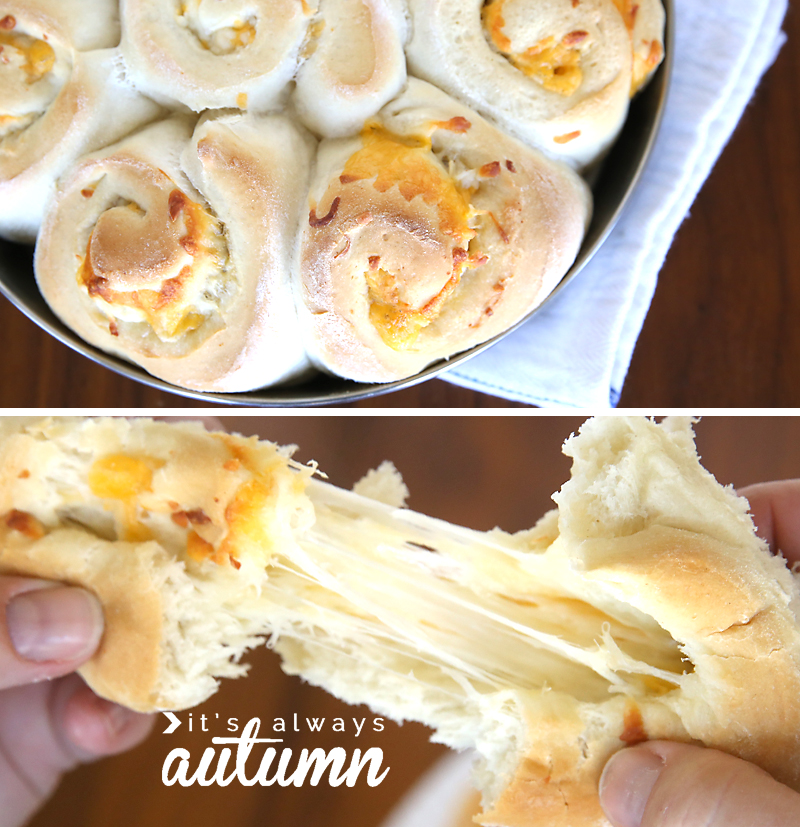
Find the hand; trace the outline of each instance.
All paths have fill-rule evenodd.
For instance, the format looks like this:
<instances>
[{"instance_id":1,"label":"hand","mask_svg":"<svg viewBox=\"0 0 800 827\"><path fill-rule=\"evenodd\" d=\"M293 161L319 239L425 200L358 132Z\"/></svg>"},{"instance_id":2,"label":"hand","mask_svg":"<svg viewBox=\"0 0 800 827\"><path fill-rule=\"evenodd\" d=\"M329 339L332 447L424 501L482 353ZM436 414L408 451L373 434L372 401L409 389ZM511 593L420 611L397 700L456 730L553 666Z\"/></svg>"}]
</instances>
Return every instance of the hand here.
<instances>
[{"instance_id":1,"label":"hand","mask_svg":"<svg viewBox=\"0 0 800 827\"><path fill-rule=\"evenodd\" d=\"M779 783L759 768L742 760L712 749L654 740L623 750L612 757L607 764L600 782L600 800L607 817L615 827L789 827L800 824L800 794ZM768 542L773 553L781 552L790 564L800 562L800 480L753 485L738 492L749 499L752 514L760 536Z\"/></svg>"},{"instance_id":2,"label":"hand","mask_svg":"<svg viewBox=\"0 0 800 827\"><path fill-rule=\"evenodd\" d=\"M55 788L62 774L83 762L127 750L145 738L151 728L153 716L140 715L96 696L77 675L70 674L93 655L104 631L102 611L94 596L81 589L29 578L0 576L0 802L0 827L17 827L25 822Z\"/></svg>"}]
</instances>

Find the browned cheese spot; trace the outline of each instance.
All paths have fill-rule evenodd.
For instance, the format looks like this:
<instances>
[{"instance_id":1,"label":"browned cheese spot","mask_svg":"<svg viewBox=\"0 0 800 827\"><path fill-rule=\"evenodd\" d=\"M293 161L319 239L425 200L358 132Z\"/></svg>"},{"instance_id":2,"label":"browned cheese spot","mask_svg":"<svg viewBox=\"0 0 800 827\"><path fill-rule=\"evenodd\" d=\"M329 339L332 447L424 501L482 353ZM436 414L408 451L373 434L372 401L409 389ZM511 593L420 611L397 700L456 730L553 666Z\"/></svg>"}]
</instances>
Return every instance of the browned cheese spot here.
<instances>
[{"instance_id":1,"label":"browned cheese spot","mask_svg":"<svg viewBox=\"0 0 800 827\"><path fill-rule=\"evenodd\" d=\"M178 190L173 190L170 194L168 204L170 220L175 221L178 215L184 208L186 204L186 199L183 193Z\"/></svg>"},{"instance_id":2,"label":"browned cheese spot","mask_svg":"<svg viewBox=\"0 0 800 827\"><path fill-rule=\"evenodd\" d=\"M324 216L317 219L315 207L311 209L309 215L309 225L316 228L324 226L330 223L334 218L338 210L341 197L337 196L333 199L329 212Z\"/></svg>"},{"instance_id":3,"label":"browned cheese spot","mask_svg":"<svg viewBox=\"0 0 800 827\"><path fill-rule=\"evenodd\" d=\"M461 116L457 116L445 121L439 121L435 122L435 126L439 128L458 133L466 133L471 127L471 122L466 118Z\"/></svg>"},{"instance_id":4,"label":"browned cheese spot","mask_svg":"<svg viewBox=\"0 0 800 827\"><path fill-rule=\"evenodd\" d=\"M184 250L191 256L195 256L198 250L197 243L191 236L185 236L179 239L179 243Z\"/></svg>"},{"instance_id":5,"label":"browned cheese spot","mask_svg":"<svg viewBox=\"0 0 800 827\"><path fill-rule=\"evenodd\" d=\"M42 538L46 534L44 527L40 521L28 512L12 509L5 517L5 523L9 529L19 532L30 539L37 540Z\"/></svg>"},{"instance_id":6,"label":"browned cheese spot","mask_svg":"<svg viewBox=\"0 0 800 827\"><path fill-rule=\"evenodd\" d=\"M629 701L625 708L623 725L623 731L620 736L620 740L629 746L637 744L648 740L648 736L644 728L643 721L639 707L633 701Z\"/></svg>"},{"instance_id":7,"label":"browned cheese spot","mask_svg":"<svg viewBox=\"0 0 800 827\"><path fill-rule=\"evenodd\" d=\"M566 35L562 42L564 45L572 47L582 43L588 36L588 31L578 30Z\"/></svg>"}]
</instances>

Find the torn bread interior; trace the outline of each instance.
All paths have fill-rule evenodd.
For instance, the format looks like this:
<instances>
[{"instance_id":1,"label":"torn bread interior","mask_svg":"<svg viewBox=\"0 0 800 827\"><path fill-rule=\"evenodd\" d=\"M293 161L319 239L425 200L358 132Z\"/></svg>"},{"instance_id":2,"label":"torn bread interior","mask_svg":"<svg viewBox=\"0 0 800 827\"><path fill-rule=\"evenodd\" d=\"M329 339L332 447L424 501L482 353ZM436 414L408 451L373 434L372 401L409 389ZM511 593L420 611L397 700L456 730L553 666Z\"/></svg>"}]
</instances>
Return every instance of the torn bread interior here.
<instances>
[{"instance_id":1,"label":"torn bread interior","mask_svg":"<svg viewBox=\"0 0 800 827\"><path fill-rule=\"evenodd\" d=\"M212 694L220 677L244 673L239 657L265 638L283 658L284 668L352 703L367 703L383 715L426 723L439 741L457 749L475 748L485 825L605 825L595 789L606 758L625 745L650 738L695 739L755 762L785 783L800 789L800 643L797 583L781 558L772 556L754 532L746 501L717 483L696 458L690 420L611 417L590 421L564 447L573 460L572 477L554 497L558 506L527 532L472 531L405 509L403 482L388 464L349 492L323 482L291 459L291 451L252 439L205 432L199 425L116 419L5 420L0 431L2 541L0 571L68 580L96 591L105 606L107 629L100 652L82 671L97 692L138 709L186 708Z\"/></svg>"}]
</instances>

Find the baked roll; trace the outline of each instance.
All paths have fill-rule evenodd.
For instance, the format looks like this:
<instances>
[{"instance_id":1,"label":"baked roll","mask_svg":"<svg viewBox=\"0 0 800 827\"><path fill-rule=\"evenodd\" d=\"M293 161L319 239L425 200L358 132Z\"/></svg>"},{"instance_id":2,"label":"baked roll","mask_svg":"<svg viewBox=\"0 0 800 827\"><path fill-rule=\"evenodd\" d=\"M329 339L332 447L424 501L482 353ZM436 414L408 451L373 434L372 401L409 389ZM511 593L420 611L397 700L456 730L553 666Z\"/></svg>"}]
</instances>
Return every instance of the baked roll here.
<instances>
[{"instance_id":1,"label":"baked roll","mask_svg":"<svg viewBox=\"0 0 800 827\"><path fill-rule=\"evenodd\" d=\"M590 421L564 447L573 460L572 477L554 497L558 506L531 530L514 535L466 530L401 508L403 486L390 466L348 492L319 481L269 443L204 432L199 425L117 420L10 422L0 440L0 571L61 579L93 589L104 603L108 627L97 656L82 670L90 684L103 694L139 709L178 707L199 701L215 689L214 677L242 672L231 660L267 633L288 671L388 717L421 721L446 745L477 750L476 781L484 796L479 824L507 827L608 827L597 798L597 781L608 757L623 746L650 738L696 740L754 762L794 789L800 789L800 703L800 594L796 578L755 534L745 501L717 483L698 463L689 419L608 418Z\"/></svg>"},{"instance_id":2,"label":"baked roll","mask_svg":"<svg viewBox=\"0 0 800 827\"><path fill-rule=\"evenodd\" d=\"M87 342L142 366L152 374L182 387L200 390L244 391L296 377L309 367L301 342L288 274L299 206L304 199L314 142L307 133L284 116L232 115L195 120L178 116L156 124L117 145L83 160L63 183L43 225L35 256L35 272L42 294L56 314Z\"/></svg>"},{"instance_id":3,"label":"baked roll","mask_svg":"<svg viewBox=\"0 0 800 827\"><path fill-rule=\"evenodd\" d=\"M322 141L301 230L298 270L301 286L301 315L310 354L317 365L330 372L363 382L386 382L413 375L431 363L483 342L522 319L548 295L575 259L590 213L590 192L574 172L505 135L435 87L411 78L407 90L383 109L356 138Z\"/></svg>"},{"instance_id":4,"label":"baked roll","mask_svg":"<svg viewBox=\"0 0 800 827\"><path fill-rule=\"evenodd\" d=\"M51 197L55 181L78 156L116 141L136 127L156 117L160 109L133 89L124 79L118 50L119 32L117 4L111 0L7 0L0 9L0 207L0 234L13 240L33 242L47 201Z\"/></svg>"},{"instance_id":5,"label":"baked roll","mask_svg":"<svg viewBox=\"0 0 800 827\"><path fill-rule=\"evenodd\" d=\"M407 50L410 72L435 84L533 146L580 169L600 158L617 136L627 115L632 75L631 38L614 0L488 0L410 0L414 33Z\"/></svg>"},{"instance_id":6,"label":"baked roll","mask_svg":"<svg viewBox=\"0 0 800 827\"><path fill-rule=\"evenodd\" d=\"M407 24L403 6L396 0L322 0L316 21L312 24L313 37L307 48L309 55L299 68L294 102L298 113L308 127L324 137L337 137L357 133L366 121L400 91L406 79L406 62L403 48L407 37Z\"/></svg>"},{"instance_id":7,"label":"baked roll","mask_svg":"<svg viewBox=\"0 0 800 827\"><path fill-rule=\"evenodd\" d=\"M295 74L308 25L316 7L316 0L186 0L165 3L160 0L121 0L122 28L122 49L131 78L144 92L167 105L178 102L197 112L207 109L226 108L265 110L275 107Z\"/></svg>"},{"instance_id":8,"label":"baked roll","mask_svg":"<svg viewBox=\"0 0 800 827\"><path fill-rule=\"evenodd\" d=\"M661 0L613 0L619 10L631 37L633 62L632 67L632 81L631 96L635 94L645 85L664 58L664 43L665 11Z\"/></svg>"}]
</instances>

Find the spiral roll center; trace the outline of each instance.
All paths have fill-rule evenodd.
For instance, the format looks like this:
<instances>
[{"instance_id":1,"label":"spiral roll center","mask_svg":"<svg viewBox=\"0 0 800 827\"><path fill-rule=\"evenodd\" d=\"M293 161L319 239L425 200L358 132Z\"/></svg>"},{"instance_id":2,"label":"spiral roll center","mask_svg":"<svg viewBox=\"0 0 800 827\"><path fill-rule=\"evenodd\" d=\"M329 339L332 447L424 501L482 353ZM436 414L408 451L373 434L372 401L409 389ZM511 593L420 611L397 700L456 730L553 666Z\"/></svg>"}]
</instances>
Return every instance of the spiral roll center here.
<instances>
[{"instance_id":1,"label":"spiral roll center","mask_svg":"<svg viewBox=\"0 0 800 827\"><path fill-rule=\"evenodd\" d=\"M216 55L228 55L247 47L255 41L257 30L257 17L254 9L247 9L247 4L230 0L181 0L178 5L178 19L196 38L202 47Z\"/></svg>"},{"instance_id":2,"label":"spiral roll center","mask_svg":"<svg viewBox=\"0 0 800 827\"><path fill-rule=\"evenodd\" d=\"M357 182L371 182L372 189L386 196L381 203L381 214L358 231L353 255L359 255L367 288L370 321L386 344L397 351L411 347L422 330L436 320L447 300L456 289L465 270L482 262L468 251L476 232L469 224L476 213L470 205L469 192L454 180L432 150L430 136L402 136L391 133L377 122L369 122L362 133L362 147L349 158L339 179L343 202L350 186Z\"/></svg>"},{"instance_id":3,"label":"spiral roll center","mask_svg":"<svg viewBox=\"0 0 800 827\"><path fill-rule=\"evenodd\" d=\"M162 342L172 340L201 326L208 314L203 295L209 284L225 265L226 251L219 224L205 209L179 189L162 186L150 194L146 209L133 201L120 197L99 216L91 233L78 274L78 281L102 312L114 322L146 322ZM91 188L83 191L84 197L95 197ZM165 184L171 181L162 173Z\"/></svg>"},{"instance_id":4,"label":"spiral roll center","mask_svg":"<svg viewBox=\"0 0 800 827\"><path fill-rule=\"evenodd\" d=\"M8 15L2 19L0 27L0 139L12 136L30 126L52 101L57 91L54 83L47 83L56 63L56 53L49 43L18 30L16 20Z\"/></svg>"},{"instance_id":5,"label":"spiral roll center","mask_svg":"<svg viewBox=\"0 0 800 827\"><path fill-rule=\"evenodd\" d=\"M580 63L582 50L592 41L589 32L579 28L557 35L550 35L530 43L527 19L531 16L525 0L491 0L484 6L482 14L483 25L491 44L518 69L549 91L568 97L574 94L580 87L583 81L583 73Z\"/></svg>"}]
</instances>

